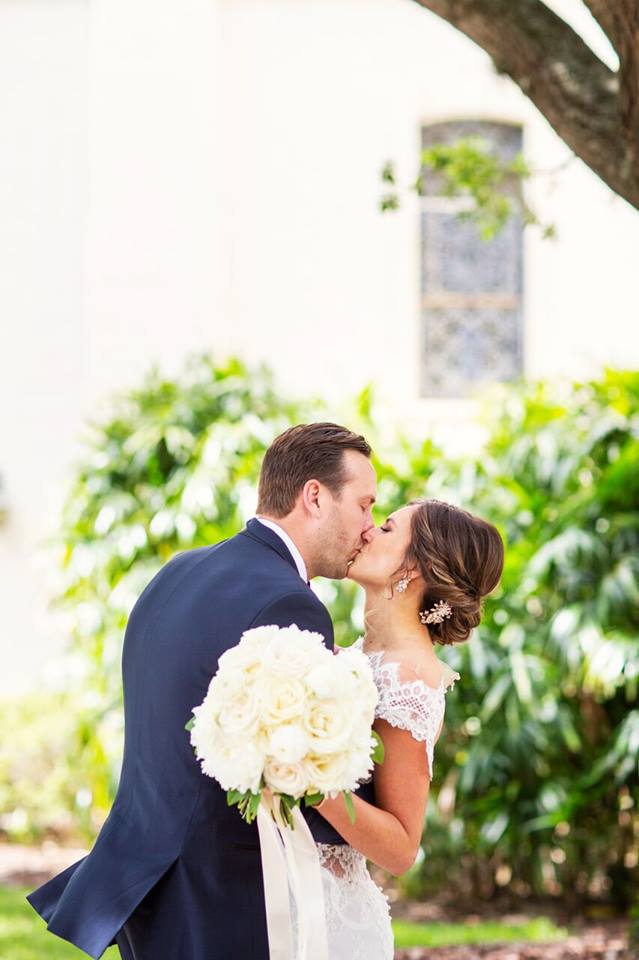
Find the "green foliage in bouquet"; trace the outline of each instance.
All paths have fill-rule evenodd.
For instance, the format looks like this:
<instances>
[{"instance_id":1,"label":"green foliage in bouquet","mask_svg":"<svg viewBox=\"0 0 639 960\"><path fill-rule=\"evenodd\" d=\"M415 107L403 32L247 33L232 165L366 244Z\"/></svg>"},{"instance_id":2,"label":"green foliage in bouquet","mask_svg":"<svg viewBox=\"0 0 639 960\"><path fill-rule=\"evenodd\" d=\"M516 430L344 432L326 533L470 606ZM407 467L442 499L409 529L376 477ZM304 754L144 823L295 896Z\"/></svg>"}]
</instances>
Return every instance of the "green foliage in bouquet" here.
<instances>
[{"instance_id":1,"label":"green foliage in bouquet","mask_svg":"<svg viewBox=\"0 0 639 960\"><path fill-rule=\"evenodd\" d=\"M236 790L227 790L227 806L237 805L241 815L246 822L250 823L256 818L262 791L266 786L263 776L260 782L260 789L257 794L250 791L243 792ZM290 828L294 830L294 821L292 815L293 808L302 805L302 800L306 807L319 805L324 799L326 794L319 792L312 794L306 794L302 797L296 797L286 794L279 793L281 812L284 820ZM375 764L383 764L384 754L384 747L382 739L377 732L373 730L371 735L375 741L375 746L371 755ZM357 820L351 791L345 790L342 794L350 821L354 824ZM185 728L190 729L191 720Z\"/></svg>"},{"instance_id":2,"label":"green foliage in bouquet","mask_svg":"<svg viewBox=\"0 0 639 960\"><path fill-rule=\"evenodd\" d=\"M236 790L227 790L227 805L232 806L236 805L243 819L250 824L256 819L265 783L262 777L259 792L255 793L249 791L243 792ZM297 806L301 806L302 800L306 807L318 805L324 798L324 793L306 794L302 799L287 794L278 794L282 819L291 830L295 829L292 811ZM355 822L354 808L350 791L344 791L343 794L351 822Z\"/></svg>"}]
</instances>

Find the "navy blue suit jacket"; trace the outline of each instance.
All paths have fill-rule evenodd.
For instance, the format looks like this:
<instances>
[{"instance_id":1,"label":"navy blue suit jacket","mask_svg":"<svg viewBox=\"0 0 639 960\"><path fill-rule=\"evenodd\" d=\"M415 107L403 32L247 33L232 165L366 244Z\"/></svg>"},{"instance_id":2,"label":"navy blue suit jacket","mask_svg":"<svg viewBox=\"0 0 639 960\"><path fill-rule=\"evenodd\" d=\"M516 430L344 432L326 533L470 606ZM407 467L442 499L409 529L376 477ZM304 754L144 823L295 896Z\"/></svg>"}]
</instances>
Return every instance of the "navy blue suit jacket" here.
<instances>
[{"instance_id":1,"label":"navy blue suit jacket","mask_svg":"<svg viewBox=\"0 0 639 960\"><path fill-rule=\"evenodd\" d=\"M125 739L121 779L113 806L90 854L30 894L27 899L47 923L49 930L97 958L116 941L124 960L269 960L257 824L245 824L236 807L227 807L225 790L202 773L184 728L194 706L202 702L221 653L238 643L244 630L261 625L297 626L322 633L330 650L334 644L332 621L325 607L298 574L291 554L276 533L254 520L237 536L216 545L177 554L153 579L138 599L127 624L123 652ZM304 815L317 842L344 843L343 838L315 811L308 807ZM359 795L373 801L372 783L360 788Z\"/></svg>"}]
</instances>

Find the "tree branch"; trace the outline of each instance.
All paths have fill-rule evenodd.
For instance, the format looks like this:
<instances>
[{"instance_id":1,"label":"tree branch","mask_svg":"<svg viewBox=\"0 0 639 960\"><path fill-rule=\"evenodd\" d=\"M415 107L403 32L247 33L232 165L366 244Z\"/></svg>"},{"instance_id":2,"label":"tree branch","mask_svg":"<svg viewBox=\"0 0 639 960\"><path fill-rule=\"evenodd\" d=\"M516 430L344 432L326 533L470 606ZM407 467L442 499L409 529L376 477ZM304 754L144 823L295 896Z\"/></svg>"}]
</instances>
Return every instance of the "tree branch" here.
<instances>
[{"instance_id":1,"label":"tree branch","mask_svg":"<svg viewBox=\"0 0 639 960\"><path fill-rule=\"evenodd\" d=\"M635 0L618 0L619 37L616 47L620 60L620 91L619 106L621 121L629 147L623 160L624 168L639 168L639 3Z\"/></svg>"},{"instance_id":2,"label":"tree branch","mask_svg":"<svg viewBox=\"0 0 639 960\"><path fill-rule=\"evenodd\" d=\"M614 0L582 0L592 15L608 38L614 49L616 50L621 31L618 15L614 7Z\"/></svg>"},{"instance_id":3,"label":"tree branch","mask_svg":"<svg viewBox=\"0 0 639 960\"><path fill-rule=\"evenodd\" d=\"M616 74L601 61L570 26L539 0L431 0L415 0L418 4L442 17L473 40L491 56L498 71L511 77L538 108L563 140L616 192L639 209L639 165L638 128L633 126L637 108L637 97L619 91L621 74ZM634 4L633 0L617 0L616 14L621 25L620 36L625 38L634 33L635 50L627 54L628 78L637 67L636 33L632 29L633 20L630 11ZM609 28L614 20L611 16L607 21ZM635 82L632 93L637 93Z\"/></svg>"},{"instance_id":4,"label":"tree branch","mask_svg":"<svg viewBox=\"0 0 639 960\"><path fill-rule=\"evenodd\" d=\"M623 170L628 171L639 166L639 3L635 0L583 0L592 15L603 29L618 55L620 63L619 72L619 115L624 130L627 147L625 155L621 158Z\"/></svg>"}]
</instances>

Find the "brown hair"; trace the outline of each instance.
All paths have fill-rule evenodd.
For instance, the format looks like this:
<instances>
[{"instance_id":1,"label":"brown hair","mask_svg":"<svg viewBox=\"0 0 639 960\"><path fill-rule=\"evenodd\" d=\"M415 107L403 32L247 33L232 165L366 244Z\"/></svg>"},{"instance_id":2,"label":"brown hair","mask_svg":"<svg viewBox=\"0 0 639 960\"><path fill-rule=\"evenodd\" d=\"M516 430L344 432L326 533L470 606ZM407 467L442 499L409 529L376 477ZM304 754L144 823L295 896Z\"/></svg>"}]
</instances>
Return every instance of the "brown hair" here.
<instances>
[{"instance_id":1,"label":"brown hair","mask_svg":"<svg viewBox=\"0 0 639 960\"><path fill-rule=\"evenodd\" d=\"M481 599L493 591L498 584L502 573L504 560L504 546L500 534L493 525L460 508L438 500L415 500L410 503L420 505L411 518L411 542L406 560L407 565L418 567L426 585L420 610L429 609L437 602L447 601L452 609L452 615L440 623L429 623L428 628L433 642L447 645L465 641L481 620Z\"/></svg>"},{"instance_id":2,"label":"brown hair","mask_svg":"<svg viewBox=\"0 0 639 960\"><path fill-rule=\"evenodd\" d=\"M281 518L290 513L305 483L313 478L326 486L334 496L338 497L348 477L344 464L344 451L350 448L370 458L371 448L363 436L355 434L344 427L333 423L322 422L293 426L276 438L266 452L260 472L257 512Z\"/></svg>"}]
</instances>

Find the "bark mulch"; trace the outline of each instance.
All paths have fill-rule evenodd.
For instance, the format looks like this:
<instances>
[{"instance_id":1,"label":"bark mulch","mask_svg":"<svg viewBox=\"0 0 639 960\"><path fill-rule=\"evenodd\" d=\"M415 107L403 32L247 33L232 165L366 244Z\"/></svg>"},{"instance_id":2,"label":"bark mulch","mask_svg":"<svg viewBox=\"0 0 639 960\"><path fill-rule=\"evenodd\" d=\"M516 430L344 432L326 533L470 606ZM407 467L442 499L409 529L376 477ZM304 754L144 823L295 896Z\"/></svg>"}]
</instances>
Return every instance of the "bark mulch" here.
<instances>
[{"instance_id":1,"label":"bark mulch","mask_svg":"<svg viewBox=\"0 0 639 960\"><path fill-rule=\"evenodd\" d=\"M17 887L36 887L84 856L88 852L85 848L61 846L52 841L46 841L40 846L29 846L0 842L0 885Z\"/></svg>"},{"instance_id":2,"label":"bark mulch","mask_svg":"<svg viewBox=\"0 0 639 960\"><path fill-rule=\"evenodd\" d=\"M607 921L599 924L584 926L579 932L565 940L554 943L535 943L498 945L464 946L429 948L412 948L396 951L395 960L630 960L631 956L627 944L627 925L622 922Z\"/></svg>"},{"instance_id":3,"label":"bark mulch","mask_svg":"<svg viewBox=\"0 0 639 960\"><path fill-rule=\"evenodd\" d=\"M444 893L421 901L406 901L399 898L395 884L392 880L387 888L393 918L413 921L419 923L438 922L459 923L467 925L492 920L515 925L535 916L546 916L558 926L568 929L571 935L564 940L552 943L510 943L447 947L409 948L396 951L395 960L639 960L639 951L632 951L628 945L629 920L614 915L609 906L601 903L593 903L570 910L564 903L550 900L540 902L516 900L505 895L494 901L473 902L469 899L448 896ZM383 885L384 875L375 871L374 878Z\"/></svg>"}]
</instances>

